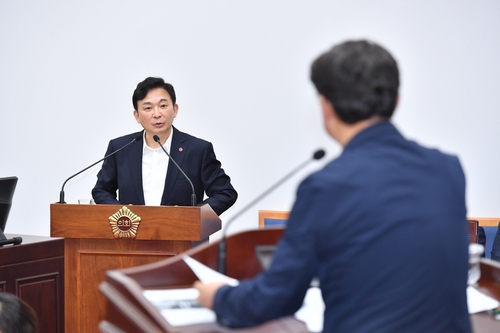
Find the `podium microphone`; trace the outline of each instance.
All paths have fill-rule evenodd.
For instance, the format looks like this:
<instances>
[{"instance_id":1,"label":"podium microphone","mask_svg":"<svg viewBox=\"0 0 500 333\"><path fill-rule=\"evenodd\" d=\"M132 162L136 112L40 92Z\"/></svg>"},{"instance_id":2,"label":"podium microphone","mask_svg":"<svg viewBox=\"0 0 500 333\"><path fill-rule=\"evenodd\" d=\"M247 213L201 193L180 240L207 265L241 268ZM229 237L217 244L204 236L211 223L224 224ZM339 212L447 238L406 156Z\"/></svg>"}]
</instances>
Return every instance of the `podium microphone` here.
<instances>
[{"instance_id":1,"label":"podium microphone","mask_svg":"<svg viewBox=\"0 0 500 333\"><path fill-rule=\"evenodd\" d=\"M226 223L222 231L222 237L219 243L218 250L218 272L222 274L226 274L226 241L225 241L227 230L231 223L249 209L273 191L283 183L313 160L319 160L325 156L325 152L323 149L319 149L313 154L312 158L305 161L300 165L283 177L277 182L264 192L248 204L242 209L230 218Z\"/></svg>"},{"instance_id":2,"label":"podium microphone","mask_svg":"<svg viewBox=\"0 0 500 333\"><path fill-rule=\"evenodd\" d=\"M160 138L156 135L154 135L153 138L160 146L165 153L169 158L175 165L188 181L190 184L192 189L191 202L191 206L196 206L196 201L197 203L195 190L192 182L188 176L185 173L171 156L166 150L161 143Z\"/></svg>"},{"instance_id":3,"label":"podium microphone","mask_svg":"<svg viewBox=\"0 0 500 333\"><path fill-rule=\"evenodd\" d=\"M62 188L60 192L60 198L59 203L63 204L67 203L64 200L65 193L64 192L64 188L66 183L71 179L85 171L102 161L115 154L137 141L143 136L142 132L132 139L133 140L117 150L107 155L103 158L82 170L71 176L63 183Z\"/></svg>"},{"instance_id":4,"label":"podium microphone","mask_svg":"<svg viewBox=\"0 0 500 333\"><path fill-rule=\"evenodd\" d=\"M0 229L0 247L3 247L1 246L11 244L16 245L21 244L23 240L22 237L15 237L8 239L6 237Z\"/></svg>"}]
</instances>

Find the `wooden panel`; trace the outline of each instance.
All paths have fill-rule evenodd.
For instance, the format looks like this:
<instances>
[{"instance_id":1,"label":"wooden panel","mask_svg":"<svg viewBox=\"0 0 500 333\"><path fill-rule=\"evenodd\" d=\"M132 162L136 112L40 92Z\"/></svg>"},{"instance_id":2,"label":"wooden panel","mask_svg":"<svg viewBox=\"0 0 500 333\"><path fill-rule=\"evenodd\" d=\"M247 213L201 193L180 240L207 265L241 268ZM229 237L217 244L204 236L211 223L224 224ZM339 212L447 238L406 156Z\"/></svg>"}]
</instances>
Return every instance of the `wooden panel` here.
<instances>
[{"instance_id":1,"label":"wooden panel","mask_svg":"<svg viewBox=\"0 0 500 333\"><path fill-rule=\"evenodd\" d=\"M496 261L489 259L485 258L481 258L480 267L481 271L481 275L480 279L477 284L477 289L494 298L500 301L500 263Z\"/></svg>"},{"instance_id":2,"label":"wooden panel","mask_svg":"<svg viewBox=\"0 0 500 333\"><path fill-rule=\"evenodd\" d=\"M167 323L153 305L148 302L142 294L142 289L149 289L185 286L189 286L197 279L180 257L174 257L163 261L143 266L116 271L107 272L107 281L101 284L100 289L108 298L108 303L107 321L101 321L101 333L120 333L125 332L132 333L180 332L184 333L197 332L239 332L243 333L286 332L306 332L305 326L292 317L276 320L254 328L235 330L219 326L218 324L195 325L179 328L172 327ZM253 250L257 245L275 244L279 239L283 229L266 228L234 235L227 239L227 245L233 249L228 252L228 261L227 265L230 276L240 279L248 278L261 272L261 268L258 264ZM481 259L481 277L478 283L479 290L495 298L500 300L500 263L485 259ZM218 248L216 243L202 245L196 248L189 250L186 254L213 268L217 267ZM493 320L490 314L485 312L471 315L471 322L476 333L500 332L500 322Z\"/></svg>"},{"instance_id":3,"label":"wooden panel","mask_svg":"<svg viewBox=\"0 0 500 333\"><path fill-rule=\"evenodd\" d=\"M64 240L45 237L21 235L23 239L23 245L7 246L0 248L0 282L1 290L15 294L32 307L36 313L39 320L39 332L64 333Z\"/></svg>"},{"instance_id":4,"label":"wooden panel","mask_svg":"<svg viewBox=\"0 0 500 333\"><path fill-rule=\"evenodd\" d=\"M79 328L81 326L80 321L81 316L79 304L80 300L78 291L82 290L81 289L79 276L80 268L80 262L77 254L80 244L80 239L64 239L65 253L65 322L66 332L76 331L75 328Z\"/></svg>"},{"instance_id":5,"label":"wooden panel","mask_svg":"<svg viewBox=\"0 0 500 333\"><path fill-rule=\"evenodd\" d=\"M63 325L56 325L63 322L63 318L62 314L63 306L62 300L58 301L60 290L58 286L62 285L63 275L56 273L38 276L34 276L18 280L18 284L17 288L19 297L36 310L39 327L43 329L44 332L63 332Z\"/></svg>"},{"instance_id":6,"label":"wooden panel","mask_svg":"<svg viewBox=\"0 0 500 333\"><path fill-rule=\"evenodd\" d=\"M478 239L478 232L477 234L478 225L479 225L477 220L473 220L469 219L468 221L467 219L468 224L468 228L469 240L470 243L477 243Z\"/></svg>"},{"instance_id":7,"label":"wooden panel","mask_svg":"<svg viewBox=\"0 0 500 333\"><path fill-rule=\"evenodd\" d=\"M227 275L240 280L252 277L259 273L263 270L255 253L255 247L265 245L273 245L277 243L283 232L284 228L270 228L265 230L260 229L247 231L243 233L234 235L226 239L227 259ZM191 285L197 278L179 255L169 259L148 265L121 270L123 273L135 280L145 289L152 288L163 288L171 286ZM201 262L211 268L217 269L218 263L218 243L206 243L190 250L186 254Z\"/></svg>"},{"instance_id":8,"label":"wooden panel","mask_svg":"<svg viewBox=\"0 0 500 333\"><path fill-rule=\"evenodd\" d=\"M201 241L220 229L221 221L208 204L201 207L137 206L126 206L131 212L142 218L137 230L136 240L168 240ZM89 205L51 204L51 236L56 237L72 238L107 239L111 240L115 238L108 218L121 210L122 205Z\"/></svg>"},{"instance_id":9,"label":"wooden panel","mask_svg":"<svg viewBox=\"0 0 500 333\"><path fill-rule=\"evenodd\" d=\"M267 219L288 220L289 216L289 212L287 211L264 210L259 210L259 226L260 228L265 227L265 219Z\"/></svg>"},{"instance_id":10,"label":"wooden panel","mask_svg":"<svg viewBox=\"0 0 500 333\"><path fill-rule=\"evenodd\" d=\"M468 217L468 219L472 220L476 220L479 222L479 226L493 226L497 227L500 221L500 218L482 217Z\"/></svg>"},{"instance_id":11,"label":"wooden panel","mask_svg":"<svg viewBox=\"0 0 500 333\"><path fill-rule=\"evenodd\" d=\"M105 278L105 270L132 267L158 261L185 251L192 247L192 242L198 242L208 238L213 233L220 230L221 222L209 205L198 207L141 206L103 205L85 205L51 204L51 236L65 237L65 309L66 317L65 324L67 332L86 333L97 332L99 319L104 309L104 300L98 291L98 286ZM135 233L136 238L116 238L108 218L116 213L114 226L116 231L116 219L121 216L127 216L135 220L135 215L141 217L140 222Z\"/></svg>"},{"instance_id":12,"label":"wooden panel","mask_svg":"<svg viewBox=\"0 0 500 333\"><path fill-rule=\"evenodd\" d=\"M101 239L65 239L66 263L67 272L66 277L66 332L97 333L99 321L105 318L105 300L98 290L98 285L105 280L105 270L140 266L161 260L175 255L191 248L191 242L171 241L143 241L131 239L117 239L112 241Z\"/></svg>"},{"instance_id":13,"label":"wooden panel","mask_svg":"<svg viewBox=\"0 0 500 333\"><path fill-rule=\"evenodd\" d=\"M308 332L305 325L291 316L267 322L254 328L239 329L235 330L220 326L218 323L200 324L178 327L173 327L164 319L156 308L143 297L142 289L189 286L197 279L181 258L177 256L160 262L144 266L117 271L111 271L107 273L107 281L101 284L100 289L106 296L108 300L108 306L107 321L103 321L101 327L103 333L114 333L118 330L125 330L130 333L155 333L160 332L183 333L212 332L227 333L231 332L252 333L283 332ZM258 230L253 230L230 236L226 241L228 249L227 258L228 275L241 279L248 278L261 272L262 268L258 263L255 253L255 246L276 244L282 233L283 228L267 228ZM217 267L218 243L204 244L190 250L186 254L213 268Z\"/></svg>"}]
</instances>

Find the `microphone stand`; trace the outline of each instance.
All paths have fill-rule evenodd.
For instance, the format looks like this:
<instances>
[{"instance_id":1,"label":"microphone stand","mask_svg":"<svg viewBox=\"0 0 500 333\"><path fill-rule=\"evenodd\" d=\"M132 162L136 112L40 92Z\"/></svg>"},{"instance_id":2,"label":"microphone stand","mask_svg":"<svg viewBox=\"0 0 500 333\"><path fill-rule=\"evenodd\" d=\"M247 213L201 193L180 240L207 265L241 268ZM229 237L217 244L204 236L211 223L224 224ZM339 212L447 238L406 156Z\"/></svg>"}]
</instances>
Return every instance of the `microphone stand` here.
<instances>
[{"instance_id":1,"label":"microphone stand","mask_svg":"<svg viewBox=\"0 0 500 333\"><path fill-rule=\"evenodd\" d=\"M63 183L62 188L60 192L60 198L59 203L65 204L66 203L64 200L65 196L64 189L66 183L71 179L78 175L94 166L102 161L108 157L109 156L105 156L104 158L98 161L82 170L71 176Z\"/></svg>"},{"instance_id":2,"label":"microphone stand","mask_svg":"<svg viewBox=\"0 0 500 333\"><path fill-rule=\"evenodd\" d=\"M139 134L131 141L122 147L115 151L107 155L101 159L91 165L71 176L63 183L60 193L60 198L59 203L61 204L65 204L64 197L65 196L64 189L66 183L71 179L85 171L92 167L111 156L117 153L128 146L137 141L142 137L142 131L141 134Z\"/></svg>"},{"instance_id":3,"label":"microphone stand","mask_svg":"<svg viewBox=\"0 0 500 333\"><path fill-rule=\"evenodd\" d=\"M178 169L184 176L188 181L189 182L192 189L191 202L191 206L196 206L196 195L193 183L190 179L180 167L177 163L166 150L163 146L160 139L157 135L154 135L153 138L160 146L161 148Z\"/></svg>"},{"instance_id":4,"label":"microphone stand","mask_svg":"<svg viewBox=\"0 0 500 333\"><path fill-rule=\"evenodd\" d=\"M311 162L314 159L315 160L321 159L325 154L324 150L320 149L314 153L313 158L305 161L283 177L277 182L256 198L244 207L229 219L226 223L222 231L222 237L219 243L218 250L219 250L218 263L218 272L222 274L226 274L226 248L227 246L225 241L227 230L232 222L261 200L287 180L301 169Z\"/></svg>"}]
</instances>

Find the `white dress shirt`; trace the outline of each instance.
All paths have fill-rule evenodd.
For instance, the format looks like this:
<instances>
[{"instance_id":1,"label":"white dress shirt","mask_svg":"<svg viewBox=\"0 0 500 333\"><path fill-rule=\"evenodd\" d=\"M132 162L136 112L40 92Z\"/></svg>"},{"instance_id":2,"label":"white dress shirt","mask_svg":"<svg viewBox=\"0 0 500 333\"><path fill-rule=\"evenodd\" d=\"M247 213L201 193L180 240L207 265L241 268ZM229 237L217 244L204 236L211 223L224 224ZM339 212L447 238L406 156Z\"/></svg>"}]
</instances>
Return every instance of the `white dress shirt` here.
<instances>
[{"instance_id":1,"label":"white dress shirt","mask_svg":"<svg viewBox=\"0 0 500 333\"><path fill-rule=\"evenodd\" d=\"M152 148L147 145L144 131L142 163L142 176L145 205L160 206L165 184L166 177L169 163L169 159L167 155L155 141L155 145L159 148ZM165 150L170 153L171 142L172 140L172 135L170 135L164 146Z\"/></svg>"}]
</instances>

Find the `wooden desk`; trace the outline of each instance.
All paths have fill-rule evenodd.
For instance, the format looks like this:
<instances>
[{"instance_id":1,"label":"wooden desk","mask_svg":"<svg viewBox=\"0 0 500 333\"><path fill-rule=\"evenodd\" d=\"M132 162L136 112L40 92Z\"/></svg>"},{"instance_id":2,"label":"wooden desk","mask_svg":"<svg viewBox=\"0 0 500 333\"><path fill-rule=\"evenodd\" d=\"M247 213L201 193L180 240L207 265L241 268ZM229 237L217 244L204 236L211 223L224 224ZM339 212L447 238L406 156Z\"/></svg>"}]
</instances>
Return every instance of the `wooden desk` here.
<instances>
[{"instance_id":1,"label":"wooden desk","mask_svg":"<svg viewBox=\"0 0 500 333\"><path fill-rule=\"evenodd\" d=\"M180 255L166 260L145 266L107 272L107 280L100 285L100 290L107 298L107 310L106 319L100 323L100 332L105 333L125 332L129 333L202 332L267 332L307 332L305 324L291 317L283 318L251 329L231 330L215 324L203 325L194 325L180 328L172 327L164 320L156 309L142 295L142 290L180 286L190 286L197 278L183 261ZM262 270L254 254L255 246L276 244L281 235L282 229L272 228L266 228L237 234L227 239L227 246L228 274L238 279L250 278ZM500 263L486 259L482 259L481 264L482 275L478 283L478 290L500 301ZM186 252L186 254L214 269L217 267L217 243L201 245ZM490 314L484 312L470 316L473 332L478 333L500 332L500 321L495 321Z\"/></svg>"},{"instance_id":2,"label":"wooden desk","mask_svg":"<svg viewBox=\"0 0 500 333\"><path fill-rule=\"evenodd\" d=\"M477 285L477 289L483 293L500 301L500 263L489 259L481 258L481 277ZM484 312L471 315L471 322L474 333L496 333L500 332L500 321L495 320L489 313Z\"/></svg>"},{"instance_id":3,"label":"wooden desk","mask_svg":"<svg viewBox=\"0 0 500 333\"><path fill-rule=\"evenodd\" d=\"M107 298L107 308L106 319L100 322L99 328L101 333L115 333L119 332L136 333L155 333L226 332L262 333L267 332L306 332L307 328L304 323L292 317L278 319L250 329L232 330L214 323L176 327L171 326L161 315L157 309L145 299L141 292L145 289L150 289L191 286L197 278L183 260L180 255L163 261L143 266L106 272L107 280L100 285L100 290ZM249 278L263 270L255 255L255 245L275 245L282 233L282 229L265 228L237 234L227 238L227 275L240 279ZM218 248L217 243L198 245L185 253L212 268L217 268Z\"/></svg>"},{"instance_id":4,"label":"wooden desk","mask_svg":"<svg viewBox=\"0 0 500 333\"><path fill-rule=\"evenodd\" d=\"M39 332L64 333L64 242L62 238L55 238L25 235L7 235L7 239L17 236L24 238L21 245L7 245L0 248L0 291L8 292L16 295L32 307L37 314L39 325Z\"/></svg>"}]
</instances>

